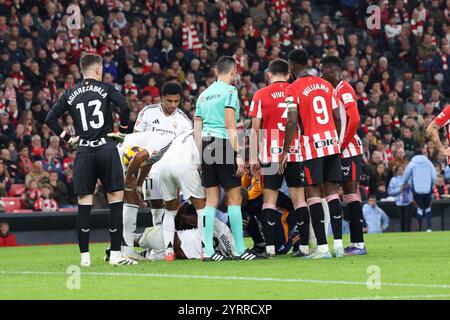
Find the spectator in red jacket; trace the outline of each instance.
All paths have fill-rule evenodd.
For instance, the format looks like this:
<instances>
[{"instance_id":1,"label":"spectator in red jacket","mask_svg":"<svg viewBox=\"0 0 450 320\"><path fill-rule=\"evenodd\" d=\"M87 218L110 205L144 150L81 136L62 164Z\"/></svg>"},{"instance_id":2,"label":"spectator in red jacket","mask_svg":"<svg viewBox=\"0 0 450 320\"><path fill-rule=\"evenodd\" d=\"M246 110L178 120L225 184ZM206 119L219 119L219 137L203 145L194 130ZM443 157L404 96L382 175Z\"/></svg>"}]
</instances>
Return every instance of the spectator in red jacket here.
<instances>
[{"instance_id":1,"label":"spectator in red jacket","mask_svg":"<svg viewBox=\"0 0 450 320\"><path fill-rule=\"evenodd\" d=\"M1 222L3 223L0 223L0 247L7 247L16 246L16 239L14 235L9 232L10 228L9 229L9 224L5 222Z\"/></svg>"}]
</instances>

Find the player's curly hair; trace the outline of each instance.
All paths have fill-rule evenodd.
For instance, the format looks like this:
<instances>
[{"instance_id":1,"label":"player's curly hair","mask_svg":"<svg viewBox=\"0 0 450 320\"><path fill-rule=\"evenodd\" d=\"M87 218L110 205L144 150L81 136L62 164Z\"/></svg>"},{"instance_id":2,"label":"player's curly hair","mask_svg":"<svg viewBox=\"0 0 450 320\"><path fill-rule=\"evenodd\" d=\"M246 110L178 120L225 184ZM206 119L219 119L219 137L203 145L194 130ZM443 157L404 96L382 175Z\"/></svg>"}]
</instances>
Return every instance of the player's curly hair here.
<instances>
[{"instance_id":1,"label":"player's curly hair","mask_svg":"<svg viewBox=\"0 0 450 320\"><path fill-rule=\"evenodd\" d=\"M170 81L165 83L164 83L161 89L161 96L174 95L178 95L182 96L182 89L181 85L177 82Z\"/></svg>"},{"instance_id":2,"label":"player's curly hair","mask_svg":"<svg viewBox=\"0 0 450 320\"><path fill-rule=\"evenodd\" d=\"M332 68L335 68L342 69L343 65L342 61L339 57L329 55L331 56L326 56L322 59L320 63L324 66Z\"/></svg>"},{"instance_id":3,"label":"player's curly hair","mask_svg":"<svg viewBox=\"0 0 450 320\"><path fill-rule=\"evenodd\" d=\"M295 64L301 66L307 66L308 64L309 55L308 54L306 50L302 49L293 49L295 50L291 50L288 55L288 59L290 63Z\"/></svg>"}]
</instances>

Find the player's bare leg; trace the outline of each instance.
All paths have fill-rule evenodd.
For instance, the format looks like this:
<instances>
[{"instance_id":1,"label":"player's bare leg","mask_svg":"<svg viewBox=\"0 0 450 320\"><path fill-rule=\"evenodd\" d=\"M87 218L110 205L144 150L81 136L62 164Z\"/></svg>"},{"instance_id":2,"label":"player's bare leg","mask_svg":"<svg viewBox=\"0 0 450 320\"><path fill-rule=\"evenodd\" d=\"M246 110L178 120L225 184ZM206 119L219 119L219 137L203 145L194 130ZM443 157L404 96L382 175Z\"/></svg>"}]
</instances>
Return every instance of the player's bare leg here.
<instances>
[{"instance_id":1,"label":"player's bare leg","mask_svg":"<svg viewBox=\"0 0 450 320\"><path fill-rule=\"evenodd\" d=\"M347 204L349 212L350 224L350 236L351 242L349 247L345 248L344 252L346 255L361 254L359 255L366 254L363 232L363 218L361 201L360 196L358 191L359 185L359 181L347 181L341 184L344 192L344 200Z\"/></svg>"},{"instance_id":2,"label":"player's bare leg","mask_svg":"<svg viewBox=\"0 0 450 320\"><path fill-rule=\"evenodd\" d=\"M78 204L77 227L77 232L79 247L81 255L81 266L86 267L90 267L91 263L91 258L89 252L89 244L90 222L90 215L93 203L93 197L92 193L87 195L78 195Z\"/></svg>"},{"instance_id":3,"label":"player's bare leg","mask_svg":"<svg viewBox=\"0 0 450 320\"><path fill-rule=\"evenodd\" d=\"M294 206L294 212L296 219L297 230L299 231L300 237L300 248L299 252L294 256L304 256L309 254L309 243L310 214L307 202L305 196L305 189L301 187L297 188L289 188L289 194L290 192L292 202Z\"/></svg>"},{"instance_id":4,"label":"player's bare leg","mask_svg":"<svg viewBox=\"0 0 450 320\"><path fill-rule=\"evenodd\" d=\"M344 257L344 252L342 240L342 226L343 214L338 192L338 184L334 182L325 182L324 185L325 199L328 205L330 213L330 218L334 239L334 249L336 257Z\"/></svg>"},{"instance_id":5,"label":"player's bare leg","mask_svg":"<svg viewBox=\"0 0 450 320\"><path fill-rule=\"evenodd\" d=\"M329 258L331 257L328 246L325 229L325 220L324 211L321 200L321 192L320 185L314 185L310 186L307 186L305 190L306 192L307 203L309 207L310 211L312 224L313 228L317 241L317 250L304 258L316 259L317 258Z\"/></svg>"}]
</instances>

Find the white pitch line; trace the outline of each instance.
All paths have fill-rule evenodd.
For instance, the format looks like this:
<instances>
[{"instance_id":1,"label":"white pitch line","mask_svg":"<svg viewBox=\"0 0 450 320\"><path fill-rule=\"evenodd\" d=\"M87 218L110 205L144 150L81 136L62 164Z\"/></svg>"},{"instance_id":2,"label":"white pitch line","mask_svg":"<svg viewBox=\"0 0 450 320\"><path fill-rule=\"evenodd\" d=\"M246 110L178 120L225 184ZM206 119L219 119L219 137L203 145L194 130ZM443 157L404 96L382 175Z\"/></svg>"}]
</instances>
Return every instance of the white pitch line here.
<instances>
[{"instance_id":1,"label":"white pitch line","mask_svg":"<svg viewBox=\"0 0 450 320\"><path fill-rule=\"evenodd\" d=\"M385 299L385 300L406 299L423 299L444 298L449 298L450 294L432 294L428 295L424 295L394 296L379 296L357 297L350 297L346 298L344 297L340 298L336 297L337 298L332 298L316 299L319 300L381 300Z\"/></svg>"},{"instance_id":2,"label":"white pitch line","mask_svg":"<svg viewBox=\"0 0 450 320\"><path fill-rule=\"evenodd\" d=\"M333 280L300 279L302 278L271 278L253 277L231 276L219 276L197 275L170 274L142 273L129 273L107 272L86 272L82 271L80 275L93 276L114 276L137 277L162 278L174 278L216 280L227 280L250 281L284 282L297 283L331 284L346 285L358 285L367 286L367 282ZM391 283L387 282L385 283L381 283L381 286L394 287L409 287L432 288L450 289L450 284L425 284L403 283ZM28 271L4 271L0 270L0 274L9 275L69 275L64 272L50 272Z\"/></svg>"}]
</instances>

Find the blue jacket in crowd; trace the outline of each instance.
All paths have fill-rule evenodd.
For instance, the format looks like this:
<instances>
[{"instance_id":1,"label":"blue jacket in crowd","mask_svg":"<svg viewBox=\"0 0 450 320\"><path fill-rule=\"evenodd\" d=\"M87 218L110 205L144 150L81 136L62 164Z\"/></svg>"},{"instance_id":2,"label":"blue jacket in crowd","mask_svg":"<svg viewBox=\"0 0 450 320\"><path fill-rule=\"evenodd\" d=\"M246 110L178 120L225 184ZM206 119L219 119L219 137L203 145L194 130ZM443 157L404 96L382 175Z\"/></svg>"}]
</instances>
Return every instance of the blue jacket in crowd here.
<instances>
[{"instance_id":1,"label":"blue jacket in crowd","mask_svg":"<svg viewBox=\"0 0 450 320\"><path fill-rule=\"evenodd\" d=\"M426 156L422 155L417 155L412 158L405 171L403 176L404 180L402 181L411 181L411 185L414 192L418 194L427 194L432 192L432 189L435 184L437 178L436 171L433 165Z\"/></svg>"},{"instance_id":2,"label":"blue jacket in crowd","mask_svg":"<svg viewBox=\"0 0 450 320\"><path fill-rule=\"evenodd\" d=\"M367 225L368 233L381 233L389 227L390 220L386 213L382 209L377 206L373 207L366 203L363 207L363 215Z\"/></svg>"},{"instance_id":3,"label":"blue jacket in crowd","mask_svg":"<svg viewBox=\"0 0 450 320\"><path fill-rule=\"evenodd\" d=\"M413 196L412 191L410 186L403 190L404 191L401 190L403 186L404 182L404 180L403 176L393 176L390 181L388 188L388 192L389 196L394 196L395 198L395 202L397 206L406 206L413 202ZM411 181L409 181L409 183L411 186Z\"/></svg>"}]
</instances>

